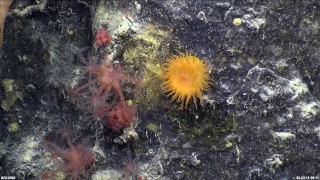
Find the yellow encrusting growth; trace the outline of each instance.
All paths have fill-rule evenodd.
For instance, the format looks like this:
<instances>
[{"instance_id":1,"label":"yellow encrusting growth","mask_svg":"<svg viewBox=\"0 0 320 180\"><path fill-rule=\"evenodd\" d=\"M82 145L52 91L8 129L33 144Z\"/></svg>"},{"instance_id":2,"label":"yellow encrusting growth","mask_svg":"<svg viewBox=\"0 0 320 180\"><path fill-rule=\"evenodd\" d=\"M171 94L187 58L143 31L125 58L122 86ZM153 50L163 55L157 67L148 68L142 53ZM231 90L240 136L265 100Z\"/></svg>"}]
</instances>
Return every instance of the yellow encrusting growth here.
<instances>
[{"instance_id":1,"label":"yellow encrusting growth","mask_svg":"<svg viewBox=\"0 0 320 180\"><path fill-rule=\"evenodd\" d=\"M209 69L206 62L200 60L198 57L191 55L191 53L187 53L185 54L180 54L180 56L175 55L170 58L164 65L163 70L163 76L164 82L160 85L164 91L168 96L172 96L172 100L176 100L186 107L192 97L194 103L197 108L197 98L199 98L202 104L203 98L203 91L210 91L210 82L211 78L210 78L208 73Z\"/></svg>"}]
</instances>

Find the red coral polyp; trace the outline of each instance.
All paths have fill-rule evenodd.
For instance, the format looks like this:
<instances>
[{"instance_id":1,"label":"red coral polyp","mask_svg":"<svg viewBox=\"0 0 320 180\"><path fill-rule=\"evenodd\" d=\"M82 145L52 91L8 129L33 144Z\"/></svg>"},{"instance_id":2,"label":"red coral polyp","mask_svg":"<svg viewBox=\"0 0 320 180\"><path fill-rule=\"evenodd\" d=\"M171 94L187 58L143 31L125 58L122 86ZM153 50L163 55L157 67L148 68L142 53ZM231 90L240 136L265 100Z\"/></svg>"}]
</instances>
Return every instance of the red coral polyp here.
<instances>
[{"instance_id":1,"label":"red coral polyp","mask_svg":"<svg viewBox=\"0 0 320 180\"><path fill-rule=\"evenodd\" d=\"M107 124L111 129L115 131L119 131L121 129L126 128L131 126L132 121L136 121L136 119L137 113L135 108L126 104L122 102L120 102L108 112L108 117Z\"/></svg>"}]
</instances>

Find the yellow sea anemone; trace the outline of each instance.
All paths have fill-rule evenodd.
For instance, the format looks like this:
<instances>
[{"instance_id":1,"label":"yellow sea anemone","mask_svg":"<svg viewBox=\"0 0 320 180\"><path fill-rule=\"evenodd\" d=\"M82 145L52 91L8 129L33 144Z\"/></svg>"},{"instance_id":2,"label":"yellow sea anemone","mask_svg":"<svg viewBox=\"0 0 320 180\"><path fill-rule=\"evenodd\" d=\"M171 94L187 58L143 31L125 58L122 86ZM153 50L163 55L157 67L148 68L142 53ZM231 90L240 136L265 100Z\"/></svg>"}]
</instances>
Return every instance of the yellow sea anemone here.
<instances>
[{"instance_id":1,"label":"yellow sea anemone","mask_svg":"<svg viewBox=\"0 0 320 180\"><path fill-rule=\"evenodd\" d=\"M164 82L160 85L164 91L168 96L172 96L172 100L176 100L186 107L192 97L194 103L197 108L197 98L199 98L202 104L203 98L203 91L210 91L210 82L211 78L210 78L208 73L209 69L206 62L200 60L198 57L191 55L191 53L187 53L185 54L180 54L180 56L175 55L170 58L164 65L163 70L163 76Z\"/></svg>"}]
</instances>

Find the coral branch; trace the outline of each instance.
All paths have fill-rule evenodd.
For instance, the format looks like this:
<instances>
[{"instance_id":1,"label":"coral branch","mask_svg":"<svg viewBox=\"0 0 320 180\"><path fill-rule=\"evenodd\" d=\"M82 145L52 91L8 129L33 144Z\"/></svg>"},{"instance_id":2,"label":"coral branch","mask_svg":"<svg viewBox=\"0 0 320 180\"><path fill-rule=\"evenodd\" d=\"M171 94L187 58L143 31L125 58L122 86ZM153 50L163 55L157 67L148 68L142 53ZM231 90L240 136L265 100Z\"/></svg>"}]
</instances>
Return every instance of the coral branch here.
<instances>
[{"instance_id":1,"label":"coral branch","mask_svg":"<svg viewBox=\"0 0 320 180\"><path fill-rule=\"evenodd\" d=\"M1 0L0 3L0 47L2 47L3 40L3 36L4 26L6 16L10 6L13 1L14 0Z\"/></svg>"}]
</instances>

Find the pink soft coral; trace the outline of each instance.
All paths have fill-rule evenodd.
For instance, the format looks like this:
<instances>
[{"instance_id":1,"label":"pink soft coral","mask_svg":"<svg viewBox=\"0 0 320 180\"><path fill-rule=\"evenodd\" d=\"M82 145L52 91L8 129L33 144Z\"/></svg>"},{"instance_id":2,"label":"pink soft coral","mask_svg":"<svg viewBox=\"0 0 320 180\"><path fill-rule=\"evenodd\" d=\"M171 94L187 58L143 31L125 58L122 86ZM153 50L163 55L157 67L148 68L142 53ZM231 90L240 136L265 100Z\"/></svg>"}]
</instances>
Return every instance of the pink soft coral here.
<instances>
[{"instance_id":1,"label":"pink soft coral","mask_svg":"<svg viewBox=\"0 0 320 180\"><path fill-rule=\"evenodd\" d=\"M44 141L46 145L53 150L53 152L51 156L53 160L58 159L56 158L61 158L63 159L65 163L59 166L57 169L46 172L42 175L41 179L54 179L54 178L58 172L71 172L70 179L80 179L79 173L84 172L86 171L88 167L92 165L95 161L94 156L83 144L74 145L72 144L69 136L66 136L67 141L69 146L69 149L63 149L59 147L55 144L51 142L47 141Z\"/></svg>"},{"instance_id":2,"label":"pink soft coral","mask_svg":"<svg viewBox=\"0 0 320 180\"><path fill-rule=\"evenodd\" d=\"M81 95L80 91L98 84L99 88L93 93L92 92L91 97L94 101L95 100L99 98L107 98L111 90L114 89L115 93L119 96L121 101L124 101L124 97L122 92L121 85L120 85L122 80L129 80L127 81L135 82L133 79L126 76L123 70L118 66L114 67L113 64L107 62L100 66L94 66L90 65L90 67L87 67L89 74L90 77L87 83L73 90L73 94L76 94ZM93 79L92 75L94 75ZM99 101L97 101L98 103L99 105Z\"/></svg>"},{"instance_id":3,"label":"pink soft coral","mask_svg":"<svg viewBox=\"0 0 320 180\"><path fill-rule=\"evenodd\" d=\"M84 84L79 87L72 90L72 94L78 97L82 97L86 100L81 104L92 114L92 118L97 121L101 121L103 119L107 119L107 123L112 130L118 131L123 128L130 126L130 122L135 119L136 113L134 107L130 107L126 105L124 96L122 90L121 86L123 79L133 83L137 83L139 82L127 76L122 69L119 64L114 65L107 61L105 61L101 66L89 64L85 68L88 75L88 82Z\"/></svg>"}]
</instances>

